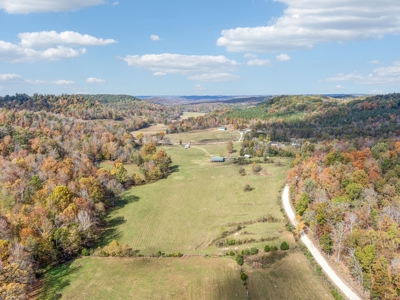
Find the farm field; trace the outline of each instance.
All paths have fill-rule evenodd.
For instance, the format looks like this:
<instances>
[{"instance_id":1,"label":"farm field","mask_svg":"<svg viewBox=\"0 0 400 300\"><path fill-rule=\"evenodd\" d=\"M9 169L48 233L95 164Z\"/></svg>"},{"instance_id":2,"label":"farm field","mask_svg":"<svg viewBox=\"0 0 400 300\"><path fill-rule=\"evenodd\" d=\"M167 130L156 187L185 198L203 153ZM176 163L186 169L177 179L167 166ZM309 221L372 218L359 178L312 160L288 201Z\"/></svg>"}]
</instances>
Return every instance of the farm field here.
<instances>
[{"instance_id":1,"label":"farm field","mask_svg":"<svg viewBox=\"0 0 400 300\"><path fill-rule=\"evenodd\" d=\"M209 247L215 239L219 238L224 231L229 231L237 227L237 223L252 221L269 215L282 221L271 226L267 223L263 223L263 229L257 229L264 237L279 236L279 231L284 231L285 224L277 202L280 187L285 177L290 161L282 160L285 166L279 167L272 164L263 164L265 175L252 175L250 164L244 168L251 174L241 177L238 172L239 166L226 163L222 164L211 164L210 157L201 149L196 148L186 149L179 147L169 147L165 149L172 158L175 171L168 178L151 184L133 188L124 194L125 198L132 202L111 213L108 221L116 226L110 228L103 245L108 243L111 238L138 250L143 254L149 255L160 250L169 253L177 252L188 253L218 253L223 250ZM216 149L216 145L211 145L213 150L223 154L225 150L225 145L219 145L220 149ZM250 192L244 192L244 187L248 183L255 189ZM208 144L201 147L207 151Z\"/></svg>"},{"instance_id":2,"label":"farm field","mask_svg":"<svg viewBox=\"0 0 400 300\"><path fill-rule=\"evenodd\" d=\"M229 130L223 131L219 131L215 128L211 129L194 131L188 132L169 134L165 136L170 139L172 143L179 143L181 139L183 143L193 142L202 143L212 143L232 141L237 141L241 135L237 131Z\"/></svg>"},{"instance_id":3,"label":"farm field","mask_svg":"<svg viewBox=\"0 0 400 300\"><path fill-rule=\"evenodd\" d=\"M245 299L246 293L239 276L239 268L234 260L227 258L217 258L211 259L197 257L193 258L136 259L94 258L78 259L69 266L53 270L52 280L56 281L56 285L47 284L50 288L43 291L42 297L46 299L52 299L52 295L61 294L55 299L91 299L102 300L111 299L115 300L122 299L147 299L151 300L166 299L207 299L224 300ZM62 286L62 289L55 289Z\"/></svg>"},{"instance_id":4,"label":"farm field","mask_svg":"<svg viewBox=\"0 0 400 300\"><path fill-rule=\"evenodd\" d=\"M124 166L127 171L127 176L131 176L135 173L137 173L139 172L139 168L137 165L133 164L124 164ZM113 161L105 161L100 163L100 168L103 168L109 171L112 170L114 163Z\"/></svg>"},{"instance_id":5,"label":"farm field","mask_svg":"<svg viewBox=\"0 0 400 300\"><path fill-rule=\"evenodd\" d=\"M240 166L230 163L211 163L210 155L228 156L225 143L195 146L189 149L177 145L162 148L173 158L172 172L169 177L151 184L132 188L123 194L119 208L111 212L107 219L108 226L99 242L99 246L106 246L114 239L123 245L127 244L145 256L149 256L159 251L169 254L179 252L185 254L184 258L98 258L94 257L77 259L72 264L56 268L45 276L42 299L54 299L51 295L68 299L246 299L246 291L240 279L239 268L233 257L221 257L231 250L239 251L245 248L255 247L261 250L260 255L265 254L262 250L266 244L279 247L282 241L287 241L292 249L296 246L294 238L285 228L286 222L278 204L282 186L292 159L280 158L281 166L273 164L261 164L263 168L259 174L253 173L251 164L244 166L247 176L240 176L238 172ZM243 268L249 276L249 290L253 299L332 299L329 290L312 271L304 255L297 250L289 250L285 257L263 270L253 269L247 262ZM238 241L248 239L254 240L244 243L227 244L227 239ZM254 189L250 193L243 190L247 183ZM210 139L210 131L196 133ZM112 162L104 162L101 166L110 169ZM128 172L133 172L135 166L126 165ZM240 143L234 143L236 150L240 148Z\"/></svg>"},{"instance_id":6,"label":"farm field","mask_svg":"<svg viewBox=\"0 0 400 300\"><path fill-rule=\"evenodd\" d=\"M145 128L135 131L132 132L132 135L135 136L139 133L141 132L144 134L155 134L162 131L163 132L165 132L167 130L168 126L163 124L158 124Z\"/></svg>"},{"instance_id":7,"label":"farm field","mask_svg":"<svg viewBox=\"0 0 400 300\"><path fill-rule=\"evenodd\" d=\"M197 117L206 115L206 113L194 112L183 112L183 113L180 118L182 119L186 119L190 117Z\"/></svg>"}]
</instances>

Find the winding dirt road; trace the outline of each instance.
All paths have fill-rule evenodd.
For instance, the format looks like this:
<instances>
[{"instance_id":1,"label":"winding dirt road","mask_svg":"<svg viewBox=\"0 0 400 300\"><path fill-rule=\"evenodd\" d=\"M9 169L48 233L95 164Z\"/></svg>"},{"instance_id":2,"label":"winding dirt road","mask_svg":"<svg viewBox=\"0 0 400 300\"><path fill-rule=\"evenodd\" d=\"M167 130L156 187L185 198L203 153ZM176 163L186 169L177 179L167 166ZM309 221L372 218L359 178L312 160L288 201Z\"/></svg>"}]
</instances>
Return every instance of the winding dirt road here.
<instances>
[{"instance_id":1,"label":"winding dirt road","mask_svg":"<svg viewBox=\"0 0 400 300\"><path fill-rule=\"evenodd\" d=\"M329 265L318 249L308 237L305 233L301 233L301 240L306 246L313 256L317 262L319 264L326 274L343 293L348 299L353 300L362 300L351 288L347 286L345 282L340 279L339 277ZM289 196L289 187L290 186L286 185L283 191L282 196L282 200L285 211L292 224L295 226L297 225L295 214L290 203Z\"/></svg>"}]
</instances>

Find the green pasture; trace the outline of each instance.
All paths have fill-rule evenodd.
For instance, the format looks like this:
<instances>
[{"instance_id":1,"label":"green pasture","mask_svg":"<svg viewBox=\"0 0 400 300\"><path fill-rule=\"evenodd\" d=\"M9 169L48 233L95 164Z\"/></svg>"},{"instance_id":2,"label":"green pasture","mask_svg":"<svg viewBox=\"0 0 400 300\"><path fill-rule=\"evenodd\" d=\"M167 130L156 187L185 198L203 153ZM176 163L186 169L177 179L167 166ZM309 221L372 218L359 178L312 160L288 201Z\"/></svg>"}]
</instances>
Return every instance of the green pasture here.
<instances>
[{"instance_id":1,"label":"green pasture","mask_svg":"<svg viewBox=\"0 0 400 300\"><path fill-rule=\"evenodd\" d=\"M182 119L186 119L190 117L197 117L206 115L206 113L194 112L183 112L183 113L180 118Z\"/></svg>"},{"instance_id":2,"label":"green pasture","mask_svg":"<svg viewBox=\"0 0 400 300\"><path fill-rule=\"evenodd\" d=\"M232 130L220 131L215 128L212 129L195 131L179 133L169 134L165 136L170 139L172 143L179 143L181 139L183 144L190 142L205 143L214 143L218 142L237 141L241 135L237 132Z\"/></svg>"},{"instance_id":3,"label":"green pasture","mask_svg":"<svg viewBox=\"0 0 400 300\"><path fill-rule=\"evenodd\" d=\"M51 276L47 276L41 296L42 299L58 299L117 300L134 299L141 300L159 300L176 299L187 300L191 299L224 300L245 299L246 293L239 276L239 268L234 260L227 258L216 258L210 259L198 257L190 258L167 258L157 259L146 258L140 259L118 258L93 258L77 259L71 264L56 268L51 271Z\"/></svg>"},{"instance_id":4,"label":"green pasture","mask_svg":"<svg viewBox=\"0 0 400 300\"><path fill-rule=\"evenodd\" d=\"M126 244L148 255L160 250L169 253L177 252L188 253L213 253L221 251L208 246L224 232L232 230L238 223L252 221L268 215L283 221L283 217L277 204L279 193L291 161L283 158L284 166L278 167L272 164L263 164L264 171L262 175L257 175L250 172L252 166L245 166L250 175L240 176L238 172L239 166L227 163L211 163L210 156L204 151L217 152L225 152L225 145L203 145L202 149L196 148L186 149L177 146L165 148L173 160L172 174L167 178L151 184L132 188L123 195L122 207L112 212L108 219L110 226L105 234L101 244L105 246L111 239L116 239L122 244ZM264 235L269 236L270 223L263 223L265 230ZM244 192L244 187L248 183L255 189L250 192ZM284 223L281 223L280 231L284 230Z\"/></svg>"}]
</instances>

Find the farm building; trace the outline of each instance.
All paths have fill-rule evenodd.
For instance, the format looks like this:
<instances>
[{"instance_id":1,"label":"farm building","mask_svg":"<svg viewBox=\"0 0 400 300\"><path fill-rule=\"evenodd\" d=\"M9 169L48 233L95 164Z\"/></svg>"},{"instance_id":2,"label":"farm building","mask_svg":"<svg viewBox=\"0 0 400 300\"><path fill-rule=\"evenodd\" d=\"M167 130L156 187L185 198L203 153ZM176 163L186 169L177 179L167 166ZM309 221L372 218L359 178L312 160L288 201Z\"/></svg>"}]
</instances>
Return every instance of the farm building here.
<instances>
[{"instance_id":1,"label":"farm building","mask_svg":"<svg viewBox=\"0 0 400 300\"><path fill-rule=\"evenodd\" d=\"M221 131L225 131L228 129L225 127L219 127L218 130Z\"/></svg>"},{"instance_id":2,"label":"farm building","mask_svg":"<svg viewBox=\"0 0 400 300\"><path fill-rule=\"evenodd\" d=\"M225 160L225 158L223 157L213 157L211 158L212 162L224 162Z\"/></svg>"},{"instance_id":3,"label":"farm building","mask_svg":"<svg viewBox=\"0 0 400 300\"><path fill-rule=\"evenodd\" d=\"M245 154L244 157L248 159L251 158L251 155L247 154Z\"/></svg>"}]
</instances>

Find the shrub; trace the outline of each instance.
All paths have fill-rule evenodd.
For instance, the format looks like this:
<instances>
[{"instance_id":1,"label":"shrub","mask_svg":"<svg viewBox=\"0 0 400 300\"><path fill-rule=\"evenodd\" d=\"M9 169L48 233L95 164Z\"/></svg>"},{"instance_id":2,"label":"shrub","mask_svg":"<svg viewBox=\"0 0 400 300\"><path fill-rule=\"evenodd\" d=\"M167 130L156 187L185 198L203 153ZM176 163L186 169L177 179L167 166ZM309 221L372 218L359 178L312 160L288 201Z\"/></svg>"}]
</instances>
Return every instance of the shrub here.
<instances>
[{"instance_id":1,"label":"shrub","mask_svg":"<svg viewBox=\"0 0 400 300\"><path fill-rule=\"evenodd\" d=\"M264 250L266 252L270 252L271 250L270 246L269 245L265 245Z\"/></svg>"},{"instance_id":2,"label":"shrub","mask_svg":"<svg viewBox=\"0 0 400 300\"><path fill-rule=\"evenodd\" d=\"M236 261L239 265L243 265L244 261L243 256L242 255L238 255L235 260L236 260Z\"/></svg>"},{"instance_id":3,"label":"shrub","mask_svg":"<svg viewBox=\"0 0 400 300\"><path fill-rule=\"evenodd\" d=\"M243 282L245 282L248 278L248 277L245 273L241 273L240 277Z\"/></svg>"},{"instance_id":4,"label":"shrub","mask_svg":"<svg viewBox=\"0 0 400 300\"><path fill-rule=\"evenodd\" d=\"M231 250L229 253L230 256L234 256L235 254L235 252Z\"/></svg>"},{"instance_id":5,"label":"shrub","mask_svg":"<svg viewBox=\"0 0 400 300\"><path fill-rule=\"evenodd\" d=\"M242 255L247 256L245 255L250 255L251 254L250 249L243 249L241 252Z\"/></svg>"},{"instance_id":6,"label":"shrub","mask_svg":"<svg viewBox=\"0 0 400 300\"><path fill-rule=\"evenodd\" d=\"M90 254L88 249L87 248L83 248L81 252L81 255L84 256L89 256Z\"/></svg>"},{"instance_id":7,"label":"shrub","mask_svg":"<svg viewBox=\"0 0 400 300\"><path fill-rule=\"evenodd\" d=\"M257 248L253 247L250 249L250 254L253 255L254 255L258 254L259 250Z\"/></svg>"},{"instance_id":8,"label":"shrub","mask_svg":"<svg viewBox=\"0 0 400 300\"><path fill-rule=\"evenodd\" d=\"M254 163L253 162L252 169L254 173L256 173L260 172L262 169L261 165Z\"/></svg>"},{"instance_id":9,"label":"shrub","mask_svg":"<svg viewBox=\"0 0 400 300\"><path fill-rule=\"evenodd\" d=\"M289 250L289 244L285 241L283 242L282 242L280 246L280 250Z\"/></svg>"},{"instance_id":10,"label":"shrub","mask_svg":"<svg viewBox=\"0 0 400 300\"><path fill-rule=\"evenodd\" d=\"M244 187L244 191L246 192L251 191L255 188L252 187L248 184Z\"/></svg>"},{"instance_id":11,"label":"shrub","mask_svg":"<svg viewBox=\"0 0 400 300\"><path fill-rule=\"evenodd\" d=\"M234 239L228 239L227 241L227 245L235 245L236 244L236 240Z\"/></svg>"},{"instance_id":12,"label":"shrub","mask_svg":"<svg viewBox=\"0 0 400 300\"><path fill-rule=\"evenodd\" d=\"M278 250L277 246L271 246L270 249L271 251L275 251Z\"/></svg>"},{"instance_id":13,"label":"shrub","mask_svg":"<svg viewBox=\"0 0 400 300\"><path fill-rule=\"evenodd\" d=\"M241 176L245 176L246 174L246 172L244 168L242 167L240 167L239 170L240 171L238 171Z\"/></svg>"}]
</instances>

